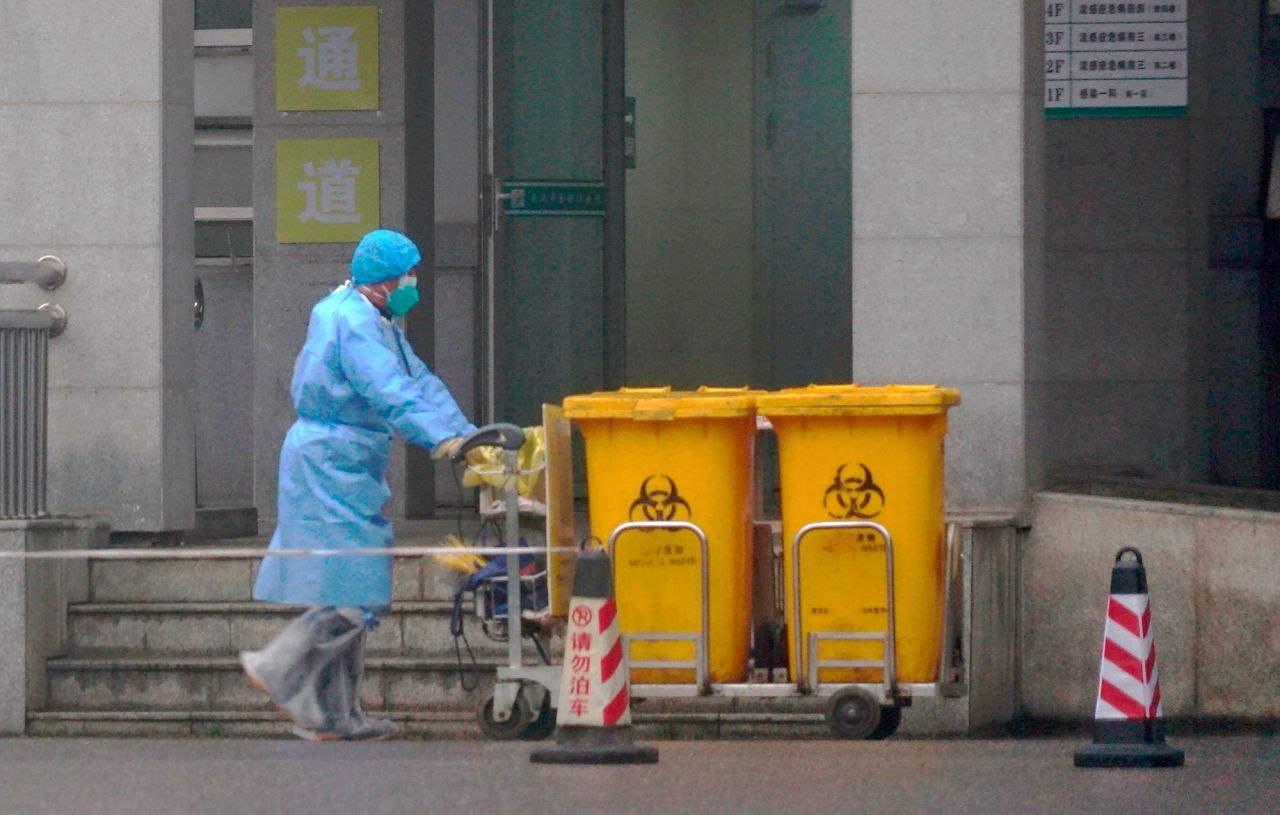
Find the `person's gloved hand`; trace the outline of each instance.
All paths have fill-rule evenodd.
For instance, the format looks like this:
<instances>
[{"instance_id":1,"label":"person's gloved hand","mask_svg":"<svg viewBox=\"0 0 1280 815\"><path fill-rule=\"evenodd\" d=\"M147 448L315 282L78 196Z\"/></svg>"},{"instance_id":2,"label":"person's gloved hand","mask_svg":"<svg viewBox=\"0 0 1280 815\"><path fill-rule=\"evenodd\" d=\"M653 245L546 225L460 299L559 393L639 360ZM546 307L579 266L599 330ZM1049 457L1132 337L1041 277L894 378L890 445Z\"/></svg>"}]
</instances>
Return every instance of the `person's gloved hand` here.
<instances>
[{"instance_id":1,"label":"person's gloved hand","mask_svg":"<svg viewBox=\"0 0 1280 815\"><path fill-rule=\"evenodd\" d=\"M431 457L438 460L452 457L452 456L463 443L462 437L455 436L444 440L435 446L431 452Z\"/></svg>"},{"instance_id":2,"label":"person's gloved hand","mask_svg":"<svg viewBox=\"0 0 1280 815\"><path fill-rule=\"evenodd\" d=\"M438 460L453 457L463 442L463 437L452 437L439 443L431 452L432 458ZM465 457L467 463L476 466L486 463L488 459L484 447L473 447L466 452Z\"/></svg>"}]
</instances>

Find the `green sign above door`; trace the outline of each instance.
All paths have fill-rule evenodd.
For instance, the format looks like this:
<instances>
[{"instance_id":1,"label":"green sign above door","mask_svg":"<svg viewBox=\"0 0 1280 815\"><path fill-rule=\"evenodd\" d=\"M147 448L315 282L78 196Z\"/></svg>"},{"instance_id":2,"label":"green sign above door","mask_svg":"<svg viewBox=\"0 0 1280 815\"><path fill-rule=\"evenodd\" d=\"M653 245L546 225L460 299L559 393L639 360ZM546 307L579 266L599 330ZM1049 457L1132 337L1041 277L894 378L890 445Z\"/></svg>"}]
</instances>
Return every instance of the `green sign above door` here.
<instances>
[{"instance_id":1,"label":"green sign above door","mask_svg":"<svg viewBox=\"0 0 1280 815\"><path fill-rule=\"evenodd\" d=\"M564 217L603 217L605 213L605 186L603 182L578 181L504 181L502 193L504 214L513 217L559 216Z\"/></svg>"}]
</instances>

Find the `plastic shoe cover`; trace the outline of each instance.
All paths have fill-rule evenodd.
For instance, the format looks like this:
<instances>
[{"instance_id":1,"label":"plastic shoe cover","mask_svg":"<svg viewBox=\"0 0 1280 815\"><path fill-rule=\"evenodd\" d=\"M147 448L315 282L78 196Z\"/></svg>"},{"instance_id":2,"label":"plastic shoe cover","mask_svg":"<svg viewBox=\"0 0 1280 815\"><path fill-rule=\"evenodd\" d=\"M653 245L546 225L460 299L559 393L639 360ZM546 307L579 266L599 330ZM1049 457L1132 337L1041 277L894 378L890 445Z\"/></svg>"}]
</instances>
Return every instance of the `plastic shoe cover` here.
<instances>
[{"instance_id":1,"label":"plastic shoe cover","mask_svg":"<svg viewBox=\"0 0 1280 815\"><path fill-rule=\"evenodd\" d=\"M338 741L342 738L339 734L309 729L295 723L290 727L293 734L302 739L308 741L319 742Z\"/></svg>"},{"instance_id":2,"label":"plastic shoe cover","mask_svg":"<svg viewBox=\"0 0 1280 815\"><path fill-rule=\"evenodd\" d=\"M365 632L364 627L331 608L312 608L295 620L262 650L241 652L240 659L250 683L262 690L303 729L319 732L341 732L356 704L358 674L354 676L348 665L354 652L362 649Z\"/></svg>"},{"instance_id":3,"label":"plastic shoe cover","mask_svg":"<svg viewBox=\"0 0 1280 815\"><path fill-rule=\"evenodd\" d=\"M305 728L295 723L292 727L292 733L305 740L319 742L330 741L375 741L391 739L400 736L400 726L390 719L376 719L362 714L358 717L353 717L346 723L348 728L345 732L321 731Z\"/></svg>"},{"instance_id":4,"label":"plastic shoe cover","mask_svg":"<svg viewBox=\"0 0 1280 815\"><path fill-rule=\"evenodd\" d=\"M239 652L239 661L251 685L262 692L270 695L270 689L261 675L261 668L264 658L259 652L245 650Z\"/></svg>"},{"instance_id":5,"label":"plastic shoe cover","mask_svg":"<svg viewBox=\"0 0 1280 815\"><path fill-rule=\"evenodd\" d=\"M343 735L343 739L348 741L379 740L391 739L400 735L400 726L392 720L373 718L362 713L358 716L353 716L351 730Z\"/></svg>"},{"instance_id":6,"label":"plastic shoe cover","mask_svg":"<svg viewBox=\"0 0 1280 815\"><path fill-rule=\"evenodd\" d=\"M275 695L262 675L264 668L265 658L260 652L244 650L239 653L239 660L243 670L250 684L256 689L267 695L274 706L287 714L292 715L286 706Z\"/></svg>"}]
</instances>

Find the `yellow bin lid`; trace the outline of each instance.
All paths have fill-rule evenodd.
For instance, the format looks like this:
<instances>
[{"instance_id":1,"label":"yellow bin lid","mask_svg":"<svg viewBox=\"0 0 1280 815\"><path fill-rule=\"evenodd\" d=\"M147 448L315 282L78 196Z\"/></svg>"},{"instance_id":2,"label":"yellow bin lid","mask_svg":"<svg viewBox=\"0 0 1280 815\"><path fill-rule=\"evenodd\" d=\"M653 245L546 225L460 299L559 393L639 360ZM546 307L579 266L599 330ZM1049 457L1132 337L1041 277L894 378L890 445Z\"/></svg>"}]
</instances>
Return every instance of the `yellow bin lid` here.
<instances>
[{"instance_id":1,"label":"yellow bin lid","mask_svg":"<svg viewBox=\"0 0 1280 815\"><path fill-rule=\"evenodd\" d=\"M616 391L600 392L566 397L562 406L565 416L572 419L625 419L637 421L666 421L691 418L734 418L754 415L756 398L763 392L750 390L746 387L734 388L701 387L696 391L674 391L668 386L647 388L623 388Z\"/></svg>"},{"instance_id":2,"label":"yellow bin lid","mask_svg":"<svg viewBox=\"0 0 1280 815\"><path fill-rule=\"evenodd\" d=\"M955 389L929 385L893 385L867 387L851 384L834 385L812 385L802 388L786 389L761 395L756 398L757 410L766 416L922 415L941 413L960 402L959 392Z\"/></svg>"}]
</instances>

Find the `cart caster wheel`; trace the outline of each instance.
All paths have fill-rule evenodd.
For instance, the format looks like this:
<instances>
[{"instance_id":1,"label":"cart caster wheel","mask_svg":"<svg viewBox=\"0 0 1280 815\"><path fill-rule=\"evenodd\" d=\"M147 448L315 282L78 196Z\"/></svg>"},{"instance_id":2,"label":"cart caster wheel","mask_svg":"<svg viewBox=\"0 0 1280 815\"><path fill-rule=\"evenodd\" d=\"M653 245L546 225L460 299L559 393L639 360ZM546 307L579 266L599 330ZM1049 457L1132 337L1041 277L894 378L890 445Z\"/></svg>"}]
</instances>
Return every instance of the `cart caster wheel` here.
<instances>
[{"instance_id":1,"label":"cart caster wheel","mask_svg":"<svg viewBox=\"0 0 1280 815\"><path fill-rule=\"evenodd\" d=\"M526 726L522 734L523 739L529 741L539 741L546 740L554 733L556 726L556 711L551 707L549 695L541 706L538 713Z\"/></svg>"},{"instance_id":2,"label":"cart caster wheel","mask_svg":"<svg viewBox=\"0 0 1280 815\"><path fill-rule=\"evenodd\" d=\"M529 704L522 693L517 695L509 718L503 722L495 721L493 711L494 705L493 692L486 693L477 707L477 724L486 737L496 740L512 740L520 738L532 719Z\"/></svg>"},{"instance_id":3,"label":"cart caster wheel","mask_svg":"<svg viewBox=\"0 0 1280 815\"><path fill-rule=\"evenodd\" d=\"M851 739L871 739L881 725L882 708L877 699L868 691L855 687L850 687L837 692L831 699L826 718L833 732L840 737Z\"/></svg>"},{"instance_id":4,"label":"cart caster wheel","mask_svg":"<svg viewBox=\"0 0 1280 815\"><path fill-rule=\"evenodd\" d=\"M873 732L864 737L869 740L878 740L886 738L894 734L901 723L902 707L894 706L880 706L880 722Z\"/></svg>"}]
</instances>

